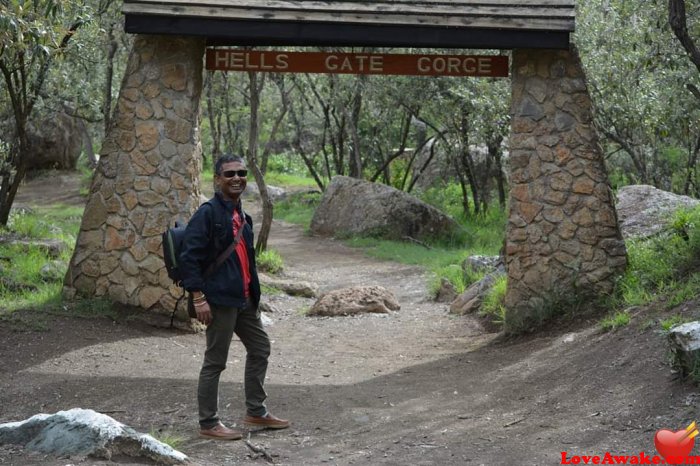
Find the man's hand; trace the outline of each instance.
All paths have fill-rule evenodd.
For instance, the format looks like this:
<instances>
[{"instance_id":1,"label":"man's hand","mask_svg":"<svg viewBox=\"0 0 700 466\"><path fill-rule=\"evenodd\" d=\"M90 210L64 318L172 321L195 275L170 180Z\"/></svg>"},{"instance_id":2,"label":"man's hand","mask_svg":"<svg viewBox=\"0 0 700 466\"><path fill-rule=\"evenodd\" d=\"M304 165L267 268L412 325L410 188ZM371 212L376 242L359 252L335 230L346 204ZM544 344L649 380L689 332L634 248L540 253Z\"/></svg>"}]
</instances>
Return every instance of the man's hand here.
<instances>
[{"instance_id":1,"label":"man's hand","mask_svg":"<svg viewBox=\"0 0 700 466\"><path fill-rule=\"evenodd\" d=\"M211 310L209 305L206 301L202 303L195 305L195 309L198 321L203 324L208 326L212 321L212 315Z\"/></svg>"}]
</instances>

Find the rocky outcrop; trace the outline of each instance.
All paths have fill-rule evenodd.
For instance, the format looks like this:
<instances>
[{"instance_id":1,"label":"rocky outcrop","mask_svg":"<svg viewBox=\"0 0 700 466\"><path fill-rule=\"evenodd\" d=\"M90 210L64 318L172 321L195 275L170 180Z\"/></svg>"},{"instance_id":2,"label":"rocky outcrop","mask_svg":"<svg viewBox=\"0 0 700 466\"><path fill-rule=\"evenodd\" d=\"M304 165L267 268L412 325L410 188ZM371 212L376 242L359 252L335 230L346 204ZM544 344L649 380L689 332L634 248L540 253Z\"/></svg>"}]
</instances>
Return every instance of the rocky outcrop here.
<instances>
[{"instance_id":1,"label":"rocky outcrop","mask_svg":"<svg viewBox=\"0 0 700 466\"><path fill-rule=\"evenodd\" d=\"M357 286L328 292L319 298L306 315L313 316L345 316L366 313L386 313L399 310L400 306L396 298L391 292L380 286Z\"/></svg>"},{"instance_id":2,"label":"rocky outcrop","mask_svg":"<svg viewBox=\"0 0 700 466\"><path fill-rule=\"evenodd\" d=\"M617 200L616 205L621 232L624 238L642 238L651 236L660 232L668 226L675 212L681 209L695 207L700 204L700 200L694 199L687 196L679 195L664 191L648 185L631 185L620 188L617 193Z\"/></svg>"},{"instance_id":3,"label":"rocky outcrop","mask_svg":"<svg viewBox=\"0 0 700 466\"><path fill-rule=\"evenodd\" d=\"M76 408L51 415L47 414L38 414L24 421L0 424L0 445L7 444L23 445L26 449L61 457L93 457L109 460L113 457L123 456L139 457L153 461L159 464L181 464L188 460L186 455L157 440L149 435L140 433L106 415L90 410Z\"/></svg>"},{"instance_id":4,"label":"rocky outcrop","mask_svg":"<svg viewBox=\"0 0 700 466\"><path fill-rule=\"evenodd\" d=\"M460 227L453 219L431 206L408 194L385 185L343 176L336 176L332 180L314 213L310 228L312 233L321 235L342 236L354 235L369 236L400 240L409 238L420 240L439 238L449 238L459 232Z\"/></svg>"}]
</instances>

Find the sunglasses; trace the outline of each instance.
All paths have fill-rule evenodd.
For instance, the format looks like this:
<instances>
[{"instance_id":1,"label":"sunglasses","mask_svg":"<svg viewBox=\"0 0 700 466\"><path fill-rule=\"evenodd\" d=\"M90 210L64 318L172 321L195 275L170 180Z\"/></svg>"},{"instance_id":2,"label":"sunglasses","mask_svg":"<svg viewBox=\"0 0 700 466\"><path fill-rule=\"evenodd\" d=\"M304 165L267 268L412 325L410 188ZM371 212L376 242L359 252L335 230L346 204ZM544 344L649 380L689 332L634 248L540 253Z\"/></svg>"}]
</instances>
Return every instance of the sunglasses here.
<instances>
[{"instance_id":1,"label":"sunglasses","mask_svg":"<svg viewBox=\"0 0 700 466\"><path fill-rule=\"evenodd\" d=\"M227 170L222 172L221 175L226 178L232 178L236 175L241 178L247 177L248 171L249 170L243 169L239 170Z\"/></svg>"}]
</instances>

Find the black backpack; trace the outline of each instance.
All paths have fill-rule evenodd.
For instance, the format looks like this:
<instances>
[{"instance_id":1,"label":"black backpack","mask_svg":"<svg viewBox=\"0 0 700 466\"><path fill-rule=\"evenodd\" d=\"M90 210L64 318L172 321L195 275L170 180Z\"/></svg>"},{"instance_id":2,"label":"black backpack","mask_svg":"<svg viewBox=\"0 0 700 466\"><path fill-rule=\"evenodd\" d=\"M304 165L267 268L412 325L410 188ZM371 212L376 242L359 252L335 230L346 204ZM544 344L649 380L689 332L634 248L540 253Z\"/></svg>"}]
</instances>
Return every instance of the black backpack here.
<instances>
[{"instance_id":1,"label":"black backpack","mask_svg":"<svg viewBox=\"0 0 700 466\"><path fill-rule=\"evenodd\" d=\"M179 255L182 249L186 229L186 225L176 221L173 227L168 228L162 235L163 256L168 276L177 286L182 287L182 275L179 262Z\"/></svg>"}]
</instances>

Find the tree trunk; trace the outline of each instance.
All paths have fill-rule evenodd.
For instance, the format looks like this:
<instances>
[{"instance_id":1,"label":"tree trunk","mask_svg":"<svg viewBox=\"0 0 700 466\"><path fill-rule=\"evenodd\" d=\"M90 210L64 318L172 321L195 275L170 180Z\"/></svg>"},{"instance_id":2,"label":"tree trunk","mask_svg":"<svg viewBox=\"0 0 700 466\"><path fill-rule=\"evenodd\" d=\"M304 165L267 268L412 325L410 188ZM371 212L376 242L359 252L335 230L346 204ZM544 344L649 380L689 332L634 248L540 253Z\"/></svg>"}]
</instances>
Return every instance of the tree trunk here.
<instances>
[{"instance_id":1,"label":"tree trunk","mask_svg":"<svg viewBox=\"0 0 700 466\"><path fill-rule=\"evenodd\" d=\"M205 76L204 86L206 95L207 115L210 125L212 144L212 152L211 156L212 164L218 159L221 154L221 139L220 116L220 109L214 105L213 88L213 84L215 76L213 72L207 72Z\"/></svg>"},{"instance_id":2,"label":"tree trunk","mask_svg":"<svg viewBox=\"0 0 700 466\"><path fill-rule=\"evenodd\" d=\"M259 167L257 158L258 152L259 128L259 110L260 96L264 83L264 74L258 85L258 77L257 72L248 72L250 85L250 123L248 147L248 165L252 170L259 189L262 202L263 217L256 245L256 253L258 254L266 250L273 217L273 205L262 172Z\"/></svg>"},{"instance_id":3,"label":"tree trunk","mask_svg":"<svg viewBox=\"0 0 700 466\"><path fill-rule=\"evenodd\" d=\"M363 165L361 155L361 142L358 128L362 104L362 95L364 76L357 76L355 93L353 99L352 112L348 117L349 129L351 138L353 145L353 149L351 153L349 172L350 177L361 179L363 178Z\"/></svg>"},{"instance_id":4,"label":"tree trunk","mask_svg":"<svg viewBox=\"0 0 700 466\"><path fill-rule=\"evenodd\" d=\"M111 123L112 103L112 94L114 67L114 61L118 46L114 33L114 29L116 25L113 22L110 26L108 33L108 50L106 64L106 74L103 92L103 105L102 110L104 121L104 132L107 133Z\"/></svg>"},{"instance_id":5,"label":"tree trunk","mask_svg":"<svg viewBox=\"0 0 700 466\"><path fill-rule=\"evenodd\" d=\"M499 204L500 208L505 208L506 204L506 193L505 188L506 184L502 164L502 160L501 143L503 138L501 137L498 142L494 141L488 145L488 150L491 157L493 157L494 163L494 174L496 181L496 185L498 194Z\"/></svg>"}]
</instances>

